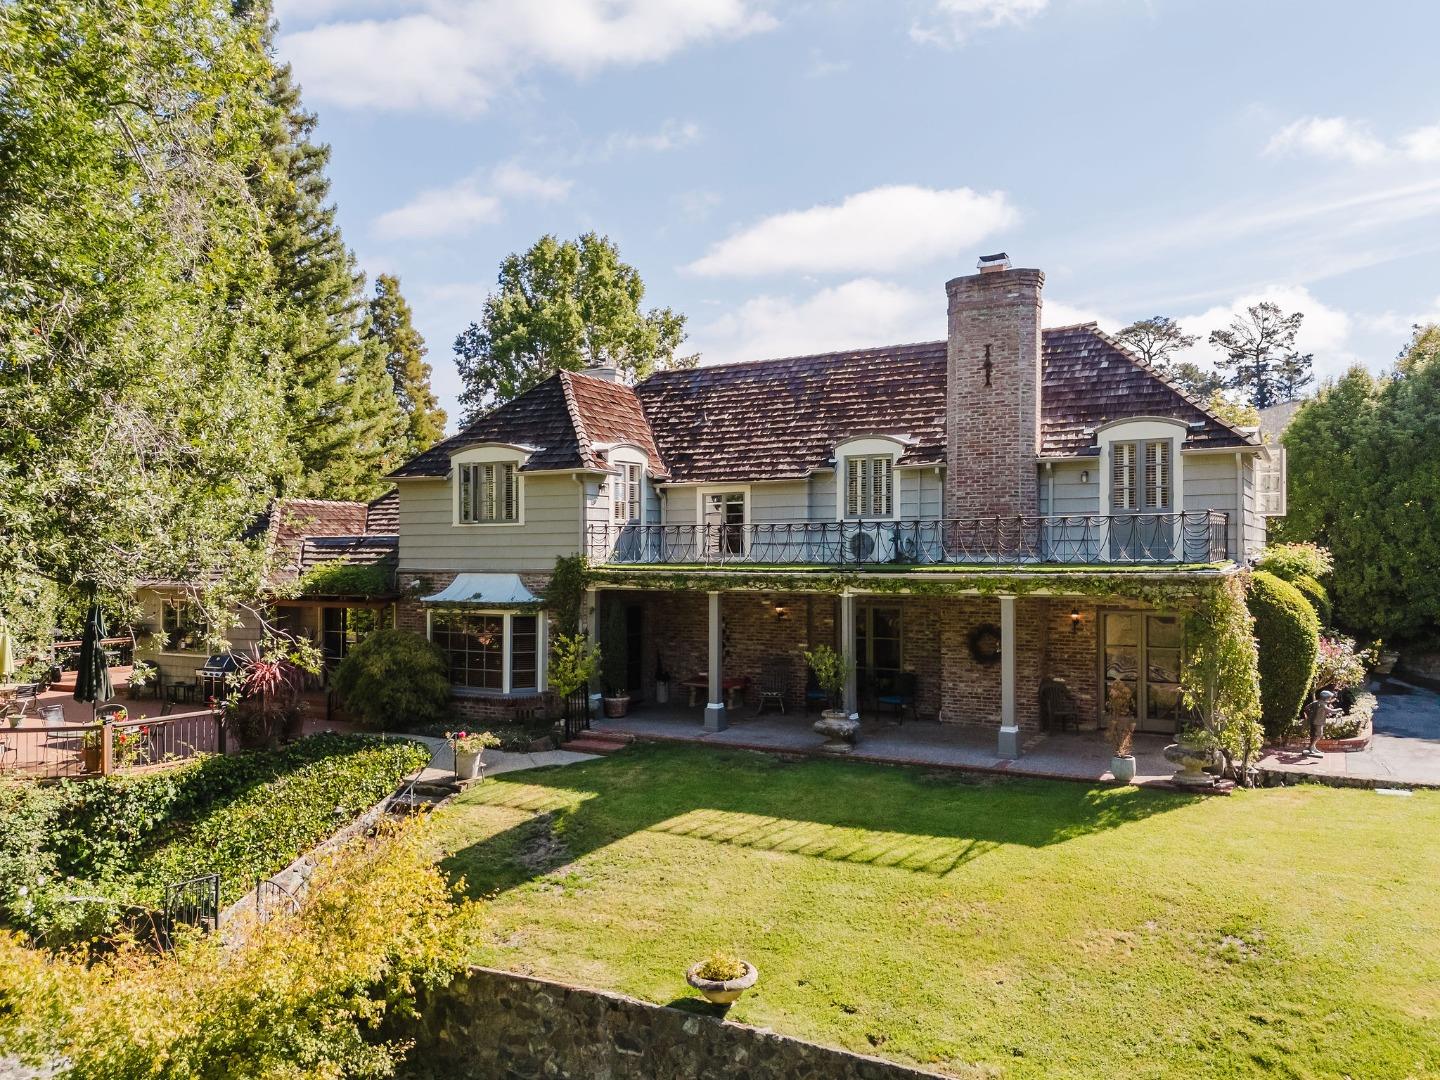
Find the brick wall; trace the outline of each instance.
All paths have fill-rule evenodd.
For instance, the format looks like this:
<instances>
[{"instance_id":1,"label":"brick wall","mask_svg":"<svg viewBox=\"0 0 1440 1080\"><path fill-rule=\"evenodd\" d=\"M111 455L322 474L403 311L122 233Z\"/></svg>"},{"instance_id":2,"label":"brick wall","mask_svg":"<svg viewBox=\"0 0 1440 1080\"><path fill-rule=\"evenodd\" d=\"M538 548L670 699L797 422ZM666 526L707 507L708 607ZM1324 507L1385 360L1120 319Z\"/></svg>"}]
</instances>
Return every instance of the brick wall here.
<instances>
[{"instance_id":1,"label":"brick wall","mask_svg":"<svg viewBox=\"0 0 1440 1080\"><path fill-rule=\"evenodd\" d=\"M1038 506L1036 459L1039 438L1041 298L1044 276L1039 270L1017 269L959 277L947 283L949 306L947 373L947 436L946 513L960 517L993 514L1037 514ZM987 384L987 348L990 365Z\"/></svg>"}]
</instances>

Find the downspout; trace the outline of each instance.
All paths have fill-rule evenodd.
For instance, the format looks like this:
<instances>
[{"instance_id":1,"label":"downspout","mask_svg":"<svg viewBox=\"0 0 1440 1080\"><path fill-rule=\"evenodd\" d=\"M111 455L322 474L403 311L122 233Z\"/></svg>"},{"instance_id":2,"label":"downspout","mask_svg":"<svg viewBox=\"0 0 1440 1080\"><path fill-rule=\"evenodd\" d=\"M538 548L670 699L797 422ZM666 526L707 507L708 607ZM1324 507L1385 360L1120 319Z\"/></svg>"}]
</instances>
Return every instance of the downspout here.
<instances>
[{"instance_id":1,"label":"downspout","mask_svg":"<svg viewBox=\"0 0 1440 1080\"><path fill-rule=\"evenodd\" d=\"M583 473L577 472L573 474L579 487L579 543L576 551L582 556L587 555L588 509L587 504L585 478Z\"/></svg>"}]
</instances>

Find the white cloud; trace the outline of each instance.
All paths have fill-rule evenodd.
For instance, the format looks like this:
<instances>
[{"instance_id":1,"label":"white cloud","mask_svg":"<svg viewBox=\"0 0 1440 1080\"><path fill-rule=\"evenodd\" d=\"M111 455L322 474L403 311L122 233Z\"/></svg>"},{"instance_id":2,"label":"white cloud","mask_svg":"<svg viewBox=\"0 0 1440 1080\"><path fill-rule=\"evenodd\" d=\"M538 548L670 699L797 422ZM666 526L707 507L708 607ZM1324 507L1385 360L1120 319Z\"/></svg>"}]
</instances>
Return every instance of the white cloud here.
<instances>
[{"instance_id":1,"label":"white cloud","mask_svg":"<svg viewBox=\"0 0 1440 1080\"><path fill-rule=\"evenodd\" d=\"M700 139L701 133L699 126L695 122L668 120L656 131L646 133L626 132L614 132L606 138L596 156L601 159L607 159L621 153L642 151L653 152L665 152L693 144Z\"/></svg>"},{"instance_id":2,"label":"white cloud","mask_svg":"<svg viewBox=\"0 0 1440 1080\"><path fill-rule=\"evenodd\" d=\"M872 278L860 278L802 297L763 295L746 300L736 310L696 329L695 340L705 364L761 359L943 338L946 327L944 290L915 290Z\"/></svg>"},{"instance_id":3,"label":"white cloud","mask_svg":"<svg viewBox=\"0 0 1440 1080\"><path fill-rule=\"evenodd\" d=\"M1098 324L1106 333L1114 333L1127 324L1089 308L1078 307L1047 298L1043 300L1042 323L1044 327L1058 327L1093 322Z\"/></svg>"},{"instance_id":4,"label":"white cloud","mask_svg":"<svg viewBox=\"0 0 1440 1080\"><path fill-rule=\"evenodd\" d=\"M1385 145L1363 127L1344 117L1308 117L1292 122L1272 136L1265 150L1266 155L1277 156L1301 152L1328 158L1350 161L1357 164L1368 164L1379 160L1387 154Z\"/></svg>"},{"instance_id":5,"label":"white cloud","mask_svg":"<svg viewBox=\"0 0 1440 1080\"><path fill-rule=\"evenodd\" d=\"M1020 216L1003 192L979 193L967 188L943 190L906 185L881 187L847 197L837 205L822 205L768 217L721 240L688 269L703 275L746 275L791 272L869 272L894 270L937 259L955 257L987 237L1015 224Z\"/></svg>"},{"instance_id":6,"label":"white cloud","mask_svg":"<svg viewBox=\"0 0 1440 1080\"><path fill-rule=\"evenodd\" d=\"M917 42L945 46L958 46L978 31L1006 26L1022 27L1044 12L1050 0L935 0L932 18L928 23L917 23L912 26L909 36Z\"/></svg>"},{"instance_id":7,"label":"white cloud","mask_svg":"<svg viewBox=\"0 0 1440 1080\"><path fill-rule=\"evenodd\" d=\"M448 186L424 191L405 204L380 215L373 225L375 233L385 239L428 239L469 233L477 227L498 222L503 214L501 196L540 201L558 201L568 196L573 182L562 178L541 176L513 163L504 163L490 172L487 183L483 173L474 174Z\"/></svg>"},{"instance_id":8,"label":"white cloud","mask_svg":"<svg viewBox=\"0 0 1440 1080\"><path fill-rule=\"evenodd\" d=\"M387 109L429 108L469 114L483 110L494 95L524 73L540 67L556 68L582 78L610 66L632 66L666 59L685 48L708 40L736 38L774 28L776 20L747 0L550 0L544 3L503 0L423 0L404 13L386 17L336 20L280 35L278 51L293 63L309 100L356 108ZM326 15L333 9L323 0L290 0L289 6Z\"/></svg>"},{"instance_id":9,"label":"white cloud","mask_svg":"<svg viewBox=\"0 0 1440 1080\"><path fill-rule=\"evenodd\" d=\"M1413 130L1401 137L1401 147L1406 156L1417 161L1427 162L1440 161L1440 124Z\"/></svg>"}]
</instances>

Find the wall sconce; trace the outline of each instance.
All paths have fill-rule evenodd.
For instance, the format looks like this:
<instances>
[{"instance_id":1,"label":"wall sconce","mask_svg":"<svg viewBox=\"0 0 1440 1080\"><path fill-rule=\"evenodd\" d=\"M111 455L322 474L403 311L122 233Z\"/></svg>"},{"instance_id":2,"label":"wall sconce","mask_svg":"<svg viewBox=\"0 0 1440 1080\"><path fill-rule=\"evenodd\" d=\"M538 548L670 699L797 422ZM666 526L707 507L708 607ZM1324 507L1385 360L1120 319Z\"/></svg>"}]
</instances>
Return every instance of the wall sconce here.
<instances>
[{"instance_id":1,"label":"wall sconce","mask_svg":"<svg viewBox=\"0 0 1440 1080\"><path fill-rule=\"evenodd\" d=\"M1089 470L1082 470L1080 477L1081 484L1089 484Z\"/></svg>"},{"instance_id":2,"label":"wall sconce","mask_svg":"<svg viewBox=\"0 0 1440 1080\"><path fill-rule=\"evenodd\" d=\"M1078 634L1081 622L1081 615L1077 608L1074 608L1070 615L1072 634Z\"/></svg>"},{"instance_id":3,"label":"wall sconce","mask_svg":"<svg viewBox=\"0 0 1440 1080\"><path fill-rule=\"evenodd\" d=\"M781 603L775 603L773 609L777 621L787 621L789 618L789 611L787 606Z\"/></svg>"}]
</instances>

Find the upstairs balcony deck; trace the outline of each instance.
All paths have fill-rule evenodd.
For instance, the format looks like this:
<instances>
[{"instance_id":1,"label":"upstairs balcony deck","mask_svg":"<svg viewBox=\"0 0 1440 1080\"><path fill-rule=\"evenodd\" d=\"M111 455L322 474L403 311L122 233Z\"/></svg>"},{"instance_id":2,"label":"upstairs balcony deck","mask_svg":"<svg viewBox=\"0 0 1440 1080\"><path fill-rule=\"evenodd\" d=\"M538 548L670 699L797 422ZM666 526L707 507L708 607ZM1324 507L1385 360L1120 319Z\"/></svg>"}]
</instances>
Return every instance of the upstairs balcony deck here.
<instances>
[{"instance_id":1,"label":"upstairs balcony deck","mask_svg":"<svg viewBox=\"0 0 1440 1080\"><path fill-rule=\"evenodd\" d=\"M879 568L1005 566L1151 566L1159 568L1219 563L1227 560L1228 513L1213 510L1170 513L1028 517L1016 516L868 521L816 521L733 524L591 525L586 530L586 555L592 564L613 566Z\"/></svg>"}]
</instances>

